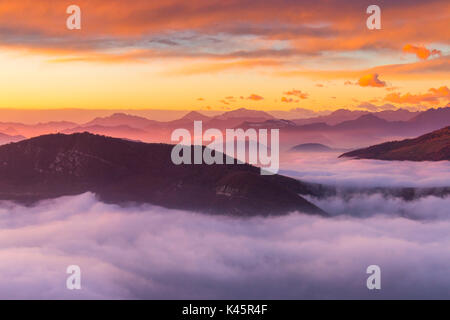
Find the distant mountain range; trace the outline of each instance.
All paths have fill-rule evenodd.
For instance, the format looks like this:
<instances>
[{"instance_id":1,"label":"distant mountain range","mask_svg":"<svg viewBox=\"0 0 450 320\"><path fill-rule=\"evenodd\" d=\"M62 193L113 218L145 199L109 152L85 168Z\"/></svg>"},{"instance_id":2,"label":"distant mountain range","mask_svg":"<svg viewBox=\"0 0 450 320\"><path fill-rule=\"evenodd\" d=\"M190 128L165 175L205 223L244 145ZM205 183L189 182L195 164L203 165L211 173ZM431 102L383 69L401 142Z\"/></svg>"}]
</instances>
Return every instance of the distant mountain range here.
<instances>
[{"instance_id":1,"label":"distant mountain range","mask_svg":"<svg viewBox=\"0 0 450 320\"><path fill-rule=\"evenodd\" d=\"M68 121L52 121L52 122L32 124L26 124L10 122L0 122L0 132L2 133L16 135L21 135L25 137L29 137L38 136L44 134L55 133L60 132L64 130L78 126L76 123Z\"/></svg>"},{"instance_id":2,"label":"distant mountain range","mask_svg":"<svg viewBox=\"0 0 450 320\"><path fill-rule=\"evenodd\" d=\"M370 144L374 144L389 140L415 137L444 127L450 125L450 106L445 108L431 109L418 114L406 121L388 121L377 116L373 113L364 114L353 120L346 120L334 125L331 125L324 122L318 122L300 125L292 121L268 120L264 122L246 122L241 125L242 129L255 128L280 129L280 135L282 143L290 149L292 146L303 143L319 143L329 145L333 147L348 149Z\"/></svg>"},{"instance_id":3,"label":"distant mountain range","mask_svg":"<svg viewBox=\"0 0 450 320\"><path fill-rule=\"evenodd\" d=\"M226 120L237 118L258 119L263 119L265 120L270 119L274 119L275 118L271 115L263 111L255 110L250 110L245 108L242 108L226 112L213 118L217 119Z\"/></svg>"},{"instance_id":4,"label":"distant mountain range","mask_svg":"<svg viewBox=\"0 0 450 320\"><path fill-rule=\"evenodd\" d=\"M125 114L126 113L115 113L110 116L106 117L98 117L82 126L83 127L98 126L109 127L126 126L137 129L144 129L148 127L161 124L160 122L137 116Z\"/></svg>"},{"instance_id":5,"label":"distant mountain range","mask_svg":"<svg viewBox=\"0 0 450 320\"><path fill-rule=\"evenodd\" d=\"M372 114L381 119L388 121L407 121L420 114L420 111L412 112L408 110L404 109L391 110L387 110L376 112L363 111L359 110L355 110L339 109L326 116L322 116L304 119L296 119L291 121L298 125L303 125L315 123L325 123L331 126L338 124L345 121L355 120L363 115Z\"/></svg>"},{"instance_id":6,"label":"distant mountain range","mask_svg":"<svg viewBox=\"0 0 450 320\"><path fill-rule=\"evenodd\" d=\"M299 195L311 193L308 185L297 180L279 175L261 176L259 168L245 164L223 165L174 165L171 160L172 145L135 142L85 133L77 133L72 135L58 134L46 135L6 145L0 147L0 199L31 203L39 200L78 194L90 191L96 194L102 201L124 205L128 203L147 203L170 208L242 216L280 214L296 211L313 214L326 215L323 211Z\"/></svg>"},{"instance_id":7,"label":"distant mountain range","mask_svg":"<svg viewBox=\"0 0 450 320\"><path fill-rule=\"evenodd\" d=\"M221 130L236 128L273 129L280 129L281 142L286 150L296 145L304 143L318 143L329 145L334 148L353 148L389 140L413 137L450 125L450 106L442 108L432 109L421 112L413 112L403 109L374 112L362 111L338 110L326 116L293 120L278 119L266 112L242 108L211 117L207 116L195 111L188 113L179 119L170 121L157 121L138 116L121 113L115 113L106 117L98 117L83 124L79 124L68 121L41 123L30 125L8 122L0 122L0 133L10 136L0 140L0 144L51 133L78 133L87 132L120 138L150 142L159 142L170 143L170 137L173 130L178 128L193 129L193 121L198 120L203 121L203 129L214 128Z\"/></svg>"},{"instance_id":8,"label":"distant mountain range","mask_svg":"<svg viewBox=\"0 0 450 320\"><path fill-rule=\"evenodd\" d=\"M426 130L431 127L437 129L450 124L450 107L432 109L419 113L405 121L389 121L378 116L374 113L368 113L357 111L349 111L347 110L335 111L339 114L351 114L353 118L357 114L361 114L353 120L342 120L346 117L339 117L339 121L335 117L332 121L328 118L328 122L337 122L337 124L329 124L325 121L314 121L310 123L303 124L299 124L299 121L291 121L283 120L284 122L268 120L262 123L252 122L247 121L243 127L247 127L288 128L292 130L305 131L316 130L337 131L360 130L370 131L377 130L382 134L387 130L392 133L420 130ZM330 115L326 117L334 117ZM289 126L285 125L289 122Z\"/></svg>"},{"instance_id":9,"label":"distant mountain range","mask_svg":"<svg viewBox=\"0 0 450 320\"><path fill-rule=\"evenodd\" d=\"M26 138L20 135L10 135L2 133L0 133L0 145L5 144L11 143L12 142L17 142L26 139Z\"/></svg>"},{"instance_id":10,"label":"distant mountain range","mask_svg":"<svg viewBox=\"0 0 450 320\"><path fill-rule=\"evenodd\" d=\"M387 142L366 148L352 151L339 156L341 157L349 157L369 159L388 160L428 161L433 161L450 160L450 126L445 128L426 134L414 139L408 139L400 141Z\"/></svg>"}]
</instances>

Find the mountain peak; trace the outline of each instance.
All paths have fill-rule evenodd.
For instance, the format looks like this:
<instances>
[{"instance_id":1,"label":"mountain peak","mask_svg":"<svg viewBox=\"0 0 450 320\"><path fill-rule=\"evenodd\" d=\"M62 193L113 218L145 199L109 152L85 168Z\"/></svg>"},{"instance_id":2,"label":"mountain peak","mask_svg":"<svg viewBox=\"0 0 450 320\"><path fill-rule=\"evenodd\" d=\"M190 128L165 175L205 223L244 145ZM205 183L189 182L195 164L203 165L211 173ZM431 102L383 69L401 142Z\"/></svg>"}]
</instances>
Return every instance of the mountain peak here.
<instances>
[{"instance_id":1,"label":"mountain peak","mask_svg":"<svg viewBox=\"0 0 450 320\"><path fill-rule=\"evenodd\" d=\"M329 115L336 116L346 116L354 114L367 114L368 112L369 111L355 110L350 110L341 108L341 109L336 110Z\"/></svg>"},{"instance_id":2,"label":"mountain peak","mask_svg":"<svg viewBox=\"0 0 450 320\"><path fill-rule=\"evenodd\" d=\"M373 122L384 122L386 121L382 119L371 113L363 115L356 119L356 121Z\"/></svg>"},{"instance_id":3,"label":"mountain peak","mask_svg":"<svg viewBox=\"0 0 450 320\"><path fill-rule=\"evenodd\" d=\"M111 115L104 117L98 117L91 121L83 125L84 126L100 125L103 126L113 126L126 125L130 127L138 129L142 129L149 126L154 125L157 121L152 120L142 117L134 115L123 113L115 113Z\"/></svg>"},{"instance_id":4,"label":"mountain peak","mask_svg":"<svg viewBox=\"0 0 450 320\"><path fill-rule=\"evenodd\" d=\"M271 115L263 111L247 109L245 108L240 108L238 109L226 112L221 115L216 117L216 118L220 119L241 118L254 118L263 119L270 120L268 119L273 119L275 118Z\"/></svg>"},{"instance_id":5,"label":"mountain peak","mask_svg":"<svg viewBox=\"0 0 450 320\"><path fill-rule=\"evenodd\" d=\"M199 112L195 111L191 111L182 117L182 119L186 120L190 120L192 121L197 120L206 121L210 119L211 118L207 116L202 114Z\"/></svg>"}]
</instances>

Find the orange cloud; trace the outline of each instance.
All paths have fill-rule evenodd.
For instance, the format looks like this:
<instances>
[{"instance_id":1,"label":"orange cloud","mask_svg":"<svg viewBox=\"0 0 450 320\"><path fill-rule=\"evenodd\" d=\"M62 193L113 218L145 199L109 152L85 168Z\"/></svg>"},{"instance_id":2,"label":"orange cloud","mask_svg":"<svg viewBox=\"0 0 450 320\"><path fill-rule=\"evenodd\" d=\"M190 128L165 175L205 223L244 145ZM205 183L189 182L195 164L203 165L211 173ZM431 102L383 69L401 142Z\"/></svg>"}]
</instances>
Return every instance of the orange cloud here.
<instances>
[{"instance_id":1,"label":"orange cloud","mask_svg":"<svg viewBox=\"0 0 450 320\"><path fill-rule=\"evenodd\" d=\"M308 94L303 92L299 90L293 89L293 90L285 92L283 93L286 95L295 96L301 99L306 99L308 98Z\"/></svg>"},{"instance_id":2,"label":"orange cloud","mask_svg":"<svg viewBox=\"0 0 450 320\"><path fill-rule=\"evenodd\" d=\"M293 102L298 103L299 101L300 100L295 100L292 98L282 97L281 100L281 102L287 103L291 103Z\"/></svg>"},{"instance_id":3,"label":"orange cloud","mask_svg":"<svg viewBox=\"0 0 450 320\"><path fill-rule=\"evenodd\" d=\"M439 50L435 49L430 50L423 46L416 46L409 44L408 44L403 47L403 52L408 53L415 54L419 59L424 60L428 59L430 56L435 55L441 56L442 54L443 53Z\"/></svg>"},{"instance_id":4,"label":"orange cloud","mask_svg":"<svg viewBox=\"0 0 450 320\"><path fill-rule=\"evenodd\" d=\"M252 94L248 97L246 98L249 100L259 101L265 99L261 96L256 94Z\"/></svg>"},{"instance_id":5,"label":"orange cloud","mask_svg":"<svg viewBox=\"0 0 450 320\"><path fill-rule=\"evenodd\" d=\"M380 76L376 73L371 73L373 74L369 74L365 75L358 80L358 84L363 87L385 87L386 85L386 83L378 78Z\"/></svg>"},{"instance_id":6,"label":"orange cloud","mask_svg":"<svg viewBox=\"0 0 450 320\"><path fill-rule=\"evenodd\" d=\"M450 101L450 91L447 86L443 86L439 88L430 88L427 93L423 94L411 94L409 93L402 95L398 93L392 93L387 95L384 99L386 101L403 104L407 103L411 104L428 103L439 103L441 99L442 101Z\"/></svg>"},{"instance_id":7,"label":"orange cloud","mask_svg":"<svg viewBox=\"0 0 450 320\"><path fill-rule=\"evenodd\" d=\"M235 41L227 42L221 35L225 35L229 38L251 35L261 40L279 40L288 41L293 54L303 53L312 54L335 51L366 50L401 50L401 43L413 43L434 42L447 43L450 38L448 0L418 1L411 5L399 6L394 1L383 3L383 30L389 31L368 32L364 25L364 12L358 0L348 1L343 5L341 0L313 1L286 1L281 3L277 0L258 1L250 0L230 1L225 4L221 1L201 0L184 1L180 0L155 1L139 0L128 1L110 0L105 4L105 0L77 0L76 4L81 6L83 26L79 33L69 33L65 27L64 21L67 2L50 0L22 0L20 1L0 1L0 46L22 46L48 48L67 48L77 52L88 48L100 51L104 49L119 48L139 48L144 49L150 47L158 49L170 47L176 53L182 56L188 50L199 52L210 44L218 45L222 42L222 50L206 50L202 52L218 52L229 54ZM214 38L212 42L199 39L196 45L184 46L187 37L172 38L173 33L182 33L187 31L196 35L188 37L192 43L199 34ZM244 55L252 56L256 54L291 54L277 50L250 50L243 52L242 48L235 48ZM283 23L274 23L274 12L276 12L276 20ZM400 20L403 27L397 27Z\"/></svg>"}]
</instances>

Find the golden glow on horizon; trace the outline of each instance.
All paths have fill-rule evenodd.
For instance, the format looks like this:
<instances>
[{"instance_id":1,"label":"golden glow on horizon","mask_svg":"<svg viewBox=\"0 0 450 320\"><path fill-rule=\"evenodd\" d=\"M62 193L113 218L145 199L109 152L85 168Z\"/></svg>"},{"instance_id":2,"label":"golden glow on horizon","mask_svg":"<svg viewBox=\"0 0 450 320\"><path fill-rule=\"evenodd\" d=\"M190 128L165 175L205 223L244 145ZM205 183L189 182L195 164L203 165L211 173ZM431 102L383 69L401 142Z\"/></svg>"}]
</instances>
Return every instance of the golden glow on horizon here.
<instances>
[{"instance_id":1,"label":"golden glow on horizon","mask_svg":"<svg viewBox=\"0 0 450 320\"><path fill-rule=\"evenodd\" d=\"M365 26L366 11L358 2L342 4L338 1L302 1L280 5L276 0L252 4L236 2L227 7L204 0L194 0L181 6L174 0L169 11L163 3L142 1L112 1L106 5L100 0L78 0L83 12L82 31L65 30L66 5L48 0L0 1L0 108L57 109L61 108L118 109L228 110L242 107L264 110L285 110L305 108L317 110L352 109L363 103L382 105L389 102L389 97L396 97L398 107L409 106L408 100L431 107L446 105L450 100L450 96L445 95L445 87L450 87L450 29L448 25L450 6L446 0L400 7L387 3L382 6L382 30L368 30ZM285 96L285 91L300 90L305 97ZM252 28L238 24L243 18ZM261 100L247 99L252 95L262 96ZM198 9L208 6L208 15ZM274 21L273 11L276 7L278 20ZM165 13L164 20L160 16L161 9Z\"/></svg>"},{"instance_id":2,"label":"golden glow on horizon","mask_svg":"<svg viewBox=\"0 0 450 320\"><path fill-rule=\"evenodd\" d=\"M389 93L385 88L362 88L354 84L346 85L344 79L316 79L301 75L285 77L274 74L271 69L261 72L254 70L230 70L218 73L204 74L178 75L167 73L167 69L171 70L189 62L160 59L145 63L108 64L97 62L75 62L57 63L49 62L48 57L20 54L9 51L0 53L0 68L4 76L0 78L0 108L67 108L112 109L128 108L133 109L200 109L210 108L214 110L223 110L229 108L245 107L266 110L287 110L298 107L321 110L355 106L359 103L378 100L378 104L387 103L381 99ZM401 88L399 92L410 92L423 93L426 89L450 84L441 79L422 78L423 79L399 80L394 82L395 86ZM307 99L294 99L292 103L281 102L285 92L293 89L301 90L309 95ZM257 94L265 98L259 101L245 99L252 94ZM222 103L221 101L230 96L234 96L234 102ZM353 77L352 82L358 81Z\"/></svg>"}]
</instances>

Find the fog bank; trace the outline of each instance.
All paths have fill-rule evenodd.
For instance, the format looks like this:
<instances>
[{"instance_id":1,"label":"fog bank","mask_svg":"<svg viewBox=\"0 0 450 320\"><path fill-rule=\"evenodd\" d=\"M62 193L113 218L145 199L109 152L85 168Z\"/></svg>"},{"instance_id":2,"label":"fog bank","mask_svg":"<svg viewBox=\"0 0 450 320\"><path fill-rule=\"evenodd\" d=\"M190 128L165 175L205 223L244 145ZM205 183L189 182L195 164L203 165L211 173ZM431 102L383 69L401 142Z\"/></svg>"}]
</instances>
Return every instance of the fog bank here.
<instances>
[{"instance_id":1,"label":"fog bank","mask_svg":"<svg viewBox=\"0 0 450 320\"><path fill-rule=\"evenodd\" d=\"M395 216L389 216L389 212L379 212L363 218L344 215L332 218L321 218L295 213L283 217L241 219L219 216L211 216L147 206L126 209L98 202L93 194L86 194L43 202L34 207L29 208L5 202L0 203L0 298L100 299L104 298L145 299L258 299L267 298L282 299L357 298L449 298L450 276L450 222L447 214L438 215L432 220L416 220ZM366 289L366 267L372 264L380 265L382 272L382 290L377 292ZM68 291L65 286L67 265L80 265L82 272L82 290ZM422 203L423 210L428 210L428 203Z\"/></svg>"}]
</instances>

